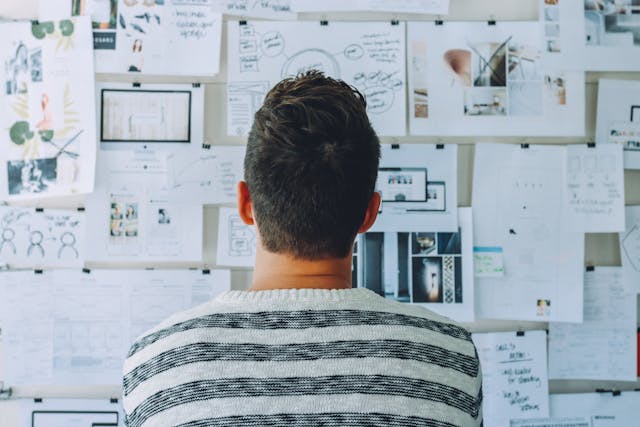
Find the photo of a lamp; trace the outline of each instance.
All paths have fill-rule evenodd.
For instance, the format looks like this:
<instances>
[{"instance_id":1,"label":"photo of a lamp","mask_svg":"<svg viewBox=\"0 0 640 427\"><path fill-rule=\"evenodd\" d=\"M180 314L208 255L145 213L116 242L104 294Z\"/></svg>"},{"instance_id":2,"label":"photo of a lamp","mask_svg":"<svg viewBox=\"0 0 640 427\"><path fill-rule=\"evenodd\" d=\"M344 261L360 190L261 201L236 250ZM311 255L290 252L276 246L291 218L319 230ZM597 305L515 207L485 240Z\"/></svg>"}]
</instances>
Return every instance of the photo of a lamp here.
<instances>
[{"instance_id":1,"label":"photo of a lamp","mask_svg":"<svg viewBox=\"0 0 640 427\"><path fill-rule=\"evenodd\" d=\"M445 52L443 58L447 66L453 73L457 81L465 87L471 86L471 51L460 49L452 49Z\"/></svg>"}]
</instances>

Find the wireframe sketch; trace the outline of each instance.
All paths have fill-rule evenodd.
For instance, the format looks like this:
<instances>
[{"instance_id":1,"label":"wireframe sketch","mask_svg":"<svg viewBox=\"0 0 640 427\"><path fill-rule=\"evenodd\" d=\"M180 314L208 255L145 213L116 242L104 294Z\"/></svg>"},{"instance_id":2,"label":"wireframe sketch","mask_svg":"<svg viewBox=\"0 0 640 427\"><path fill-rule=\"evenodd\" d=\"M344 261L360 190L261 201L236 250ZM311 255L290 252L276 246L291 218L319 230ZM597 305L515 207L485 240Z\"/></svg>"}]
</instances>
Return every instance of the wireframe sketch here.
<instances>
[{"instance_id":1,"label":"wireframe sketch","mask_svg":"<svg viewBox=\"0 0 640 427\"><path fill-rule=\"evenodd\" d=\"M241 25L234 22L229 25L229 71L228 134L247 134L251 123L254 100L261 104L267 89L283 78L289 77L311 70L321 71L330 76L344 80L355 86L366 96L368 111L375 128L383 135L405 134L401 121L404 111L405 82L404 41L403 25L390 25L386 23L333 23L327 27L310 22L253 22ZM319 33L319 37L300 37L299 34ZM259 90L255 98L241 92ZM269 81L264 86L258 83L266 77Z\"/></svg>"},{"instance_id":2,"label":"wireframe sketch","mask_svg":"<svg viewBox=\"0 0 640 427\"><path fill-rule=\"evenodd\" d=\"M59 210L48 210L40 211L24 208L0 207L0 260L21 267L76 267L83 264L84 214L80 212Z\"/></svg>"},{"instance_id":3,"label":"wireframe sketch","mask_svg":"<svg viewBox=\"0 0 640 427\"><path fill-rule=\"evenodd\" d=\"M231 216L229 219L229 230L230 236L228 252L230 257L245 257L255 254L255 235L253 231L243 223L239 216Z\"/></svg>"}]
</instances>

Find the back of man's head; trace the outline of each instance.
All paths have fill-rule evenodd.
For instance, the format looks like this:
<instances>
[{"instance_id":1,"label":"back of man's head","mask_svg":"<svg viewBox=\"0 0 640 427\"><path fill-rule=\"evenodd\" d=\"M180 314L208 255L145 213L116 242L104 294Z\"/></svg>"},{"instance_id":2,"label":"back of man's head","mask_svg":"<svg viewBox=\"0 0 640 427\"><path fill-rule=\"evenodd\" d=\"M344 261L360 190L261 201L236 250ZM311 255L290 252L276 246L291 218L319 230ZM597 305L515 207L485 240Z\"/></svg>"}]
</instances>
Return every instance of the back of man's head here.
<instances>
[{"instance_id":1,"label":"back of man's head","mask_svg":"<svg viewBox=\"0 0 640 427\"><path fill-rule=\"evenodd\" d=\"M249 136L245 161L245 177L263 247L270 252L286 254L302 259L344 258L349 254L355 237L365 217L365 213L374 191L380 153L379 141L367 117L365 99L356 89L341 81L330 78L317 71L312 71L281 81L267 94L263 106L257 113Z\"/></svg>"}]
</instances>

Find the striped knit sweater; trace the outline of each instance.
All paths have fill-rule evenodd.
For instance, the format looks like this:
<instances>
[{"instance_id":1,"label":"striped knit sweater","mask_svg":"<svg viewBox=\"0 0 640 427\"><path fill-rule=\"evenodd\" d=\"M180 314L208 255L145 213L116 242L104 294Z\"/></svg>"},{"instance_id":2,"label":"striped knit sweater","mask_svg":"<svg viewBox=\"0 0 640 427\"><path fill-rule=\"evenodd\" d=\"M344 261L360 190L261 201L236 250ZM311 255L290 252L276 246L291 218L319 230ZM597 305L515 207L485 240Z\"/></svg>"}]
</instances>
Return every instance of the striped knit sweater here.
<instances>
[{"instance_id":1,"label":"striped knit sweater","mask_svg":"<svg viewBox=\"0 0 640 427\"><path fill-rule=\"evenodd\" d=\"M444 427L481 425L481 377L478 357L468 332L450 320L423 308L389 301L366 289L331 290L300 289L264 291L230 291L199 307L173 316L138 339L131 348L124 366L124 405L127 425L132 427L167 426L199 427L210 426L351 426Z\"/></svg>"}]
</instances>

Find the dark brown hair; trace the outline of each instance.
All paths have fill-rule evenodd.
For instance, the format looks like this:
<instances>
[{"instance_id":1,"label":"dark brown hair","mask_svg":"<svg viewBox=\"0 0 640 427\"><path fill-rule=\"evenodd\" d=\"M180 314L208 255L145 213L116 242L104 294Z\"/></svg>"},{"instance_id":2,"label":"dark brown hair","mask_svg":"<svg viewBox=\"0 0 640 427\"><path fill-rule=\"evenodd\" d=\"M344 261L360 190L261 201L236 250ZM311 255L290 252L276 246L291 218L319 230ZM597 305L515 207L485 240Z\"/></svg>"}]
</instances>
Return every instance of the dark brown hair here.
<instances>
[{"instance_id":1,"label":"dark brown hair","mask_svg":"<svg viewBox=\"0 0 640 427\"><path fill-rule=\"evenodd\" d=\"M317 71L309 71L296 77L283 80L269 91L263 105L257 113L249 136L245 161L245 176L263 246L269 251L288 254L303 259L343 258L349 254L356 234L364 219L368 204L374 192L380 154L379 140L367 117L365 99L358 90L342 81L327 77Z\"/></svg>"}]
</instances>

